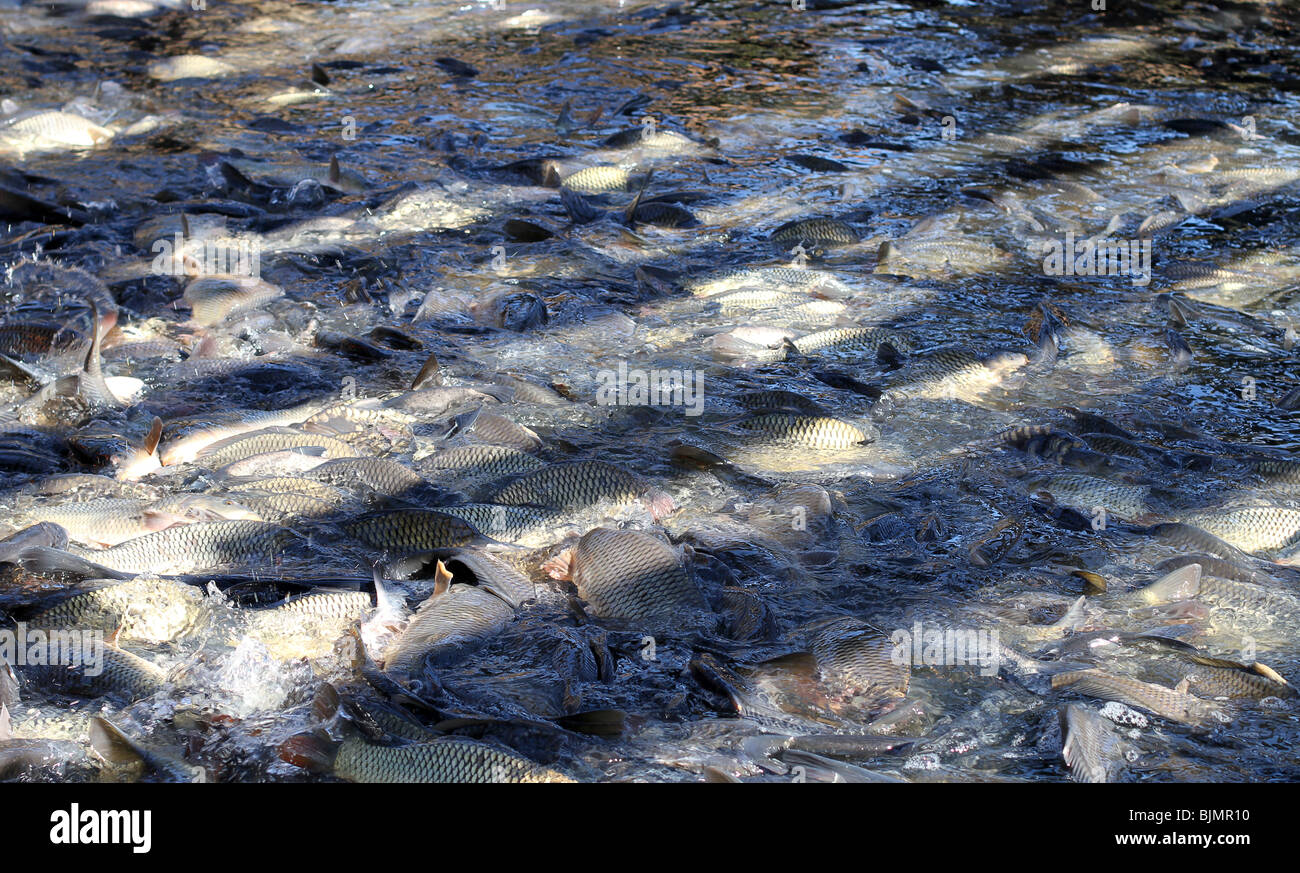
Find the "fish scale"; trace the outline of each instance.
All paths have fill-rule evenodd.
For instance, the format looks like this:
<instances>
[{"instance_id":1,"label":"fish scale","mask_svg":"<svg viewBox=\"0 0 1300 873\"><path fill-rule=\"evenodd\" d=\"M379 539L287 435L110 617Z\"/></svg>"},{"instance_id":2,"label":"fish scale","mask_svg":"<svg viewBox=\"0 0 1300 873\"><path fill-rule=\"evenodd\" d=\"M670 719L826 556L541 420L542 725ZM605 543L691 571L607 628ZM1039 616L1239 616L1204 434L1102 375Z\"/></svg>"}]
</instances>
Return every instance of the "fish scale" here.
<instances>
[{"instance_id":1,"label":"fish scale","mask_svg":"<svg viewBox=\"0 0 1300 873\"><path fill-rule=\"evenodd\" d=\"M894 664L894 645L889 637L862 621L850 618L834 621L813 633L810 647L824 682L831 686L870 696L875 695L901 696L908 687L911 670L909 662Z\"/></svg>"},{"instance_id":2,"label":"fish scale","mask_svg":"<svg viewBox=\"0 0 1300 873\"><path fill-rule=\"evenodd\" d=\"M404 783L545 783L574 781L563 774L537 765L530 761L486 744L458 737L444 737L430 742L398 746L384 746L368 742L358 737L351 737L343 741L334 762L334 773L341 778L355 782Z\"/></svg>"},{"instance_id":3,"label":"fish scale","mask_svg":"<svg viewBox=\"0 0 1300 873\"><path fill-rule=\"evenodd\" d=\"M255 455L297 448L319 447L324 449L323 456L327 459L355 458L359 455L352 446L338 439L320 434L305 433L285 429L238 436L234 438L213 443L199 452L197 458L202 465L215 469L246 459Z\"/></svg>"},{"instance_id":4,"label":"fish scale","mask_svg":"<svg viewBox=\"0 0 1300 873\"><path fill-rule=\"evenodd\" d=\"M940 349L923 356L910 359L908 365L889 381L891 386L881 395L881 404L885 405L902 400L925 399L972 398L1000 383L1004 374L1027 363L1027 356L1017 353L997 353L984 358L963 349Z\"/></svg>"},{"instance_id":5,"label":"fish scale","mask_svg":"<svg viewBox=\"0 0 1300 873\"><path fill-rule=\"evenodd\" d=\"M573 509L605 502L629 502L636 499L645 491L645 487L637 477L623 469L602 461L586 460L549 465L523 475L496 492L491 501L502 504L544 506Z\"/></svg>"},{"instance_id":6,"label":"fish scale","mask_svg":"<svg viewBox=\"0 0 1300 873\"><path fill-rule=\"evenodd\" d=\"M192 460L203 448L255 431L301 423L310 417L322 407L319 403L308 403L285 409L268 411L246 411L228 416L225 421L203 423L195 426L160 449L160 459L164 465L172 465Z\"/></svg>"},{"instance_id":7,"label":"fish scale","mask_svg":"<svg viewBox=\"0 0 1300 873\"><path fill-rule=\"evenodd\" d=\"M851 245L860 241L860 236L847 224L841 221L830 219L804 219L786 223L773 231L769 239L780 244L817 243L831 245Z\"/></svg>"},{"instance_id":8,"label":"fish scale","mask_svg":"<svg viewBox=\"0 0 1300 873\"><path fill-rule=\"evenodd\" d=\"M1300 541L1300 509L1281 506L1253 505L1206 512L1190 513L1180 517L1180 521L1202 529L1247 552L1273 551L1285 548Z\"/></svg>"},{"instance_id":9,"label":"fish scale","mask_svg":"<svg viewBox=\"0 0 1300 873\"><path fill-rule=\"evenodd\" d=\"M514 616L514 610L509 604L486 589L460 583L451 585L447 591L426 601L412 617L406 628L385 653L385 669L410 675L418 672L427 656L441 649L447 649L495 634L507 625Z\"/></svg>"},{"instance_id":10,"label":"fish scale","mask_svg":"<svg viewBox=\"0 0 1300 873\"><path fill-rule=\"evenodd\" d=\"M552 509L523 505L485 504L464 504L440 507L439 511L462 518L482 533L494 538L510 542L519 542L549 524L556 523L562 520L562 514Z\"/></svg>"},{"instance_id":11,"label":"fish scale","mask_svg":"<svg viewBox=\"0 0 1300 873\"><path fill-rule=\"evenodd\" d=\"M120 571L140 573L193 572L231 565L244 565L273 562L295 538L291 532L271 523L240 520L230 520L183 525L144 535L105 550L89 550L70 547L70 552L101 566Z\"/></svg>"},{"instance_id":12,"label":"fish scale","mask_svg":"<svg viewBox=\"0 0 1300 873\"><path fill-rule=\"evenodd\" d=\"M339 526L351 536L375 548L410 553L420 552L465 545L482 539L480 532L464 519L435 510L407 510L403 509L373 513L343 523Z\"/></svg>"},{"instance_id":13,"label":"fish scale","mask_svg":"<svg viewBox=\"0 0 1300 873\"><path fill-rule=\"evenodd\" d=\"M276 615L297 615L327 618L352 619L360 617L372 607L372 596L364 591L328 591L307 594L287 599L281 603L256 610L255 614L263 616Z\"/></svg>"},{"instance_id":14,"label":"fish scale","mask_svg":"<svg viewBox=\"0 0 1300 873\"><path fill-rule=\"evenodd\" d=\"M129 580L109 584L95 590L76 595L26 619L27 626L35 628L91 628L118 634L118 639L141 639L153 642L172 640L191 628L197 620L203 599L200 589L175 581L142 575Z\"/></svg>"},{"instance_id":15,"label":"fish scale","mask_svg":"<svg viewBox=\"0 0 1300 873\"><path fill-rule=\"evenodd\" d=\"M260 280L237 277L206 276L193 280L187 286L182 296L190 306L194 322L206 326L215 326L238 314L257 308L284 295L282 288Z\"/></svg>"},{"instance_id":16,"label":"fish scale","mask_svg":"<svg viewBox=\"0 0 1300 873\"><path fill-rule=\"evenodd\" d=\"M312 469L305 476L319 481L354 489L359 486L387 495L396 495L408 491L426 488L429 484L411 469L396 461L378 458L349 458L328 462Z\"/></svg>"},{"instance_id":17,"label":"fish scale","mask_svg":"<svg viewBox=\"0 0 1300 873\"><path fill-rule=\"evenodd\" d=\"M1270 459L1258 461L1253 464L1253 470L1271 484L1284 484L1290 486L1300 485L1300 461L1288 459Z\"/></svg>"},{"instance_id":18,"label":"fish scale","mask_svg":"<svg viewBox=\"0 0 1300 873\"><path fill-rule=\"evenodd\" d=\"M869 442L876 437L875 431L869 432L849 422L834 418L782 413L769 413L741 421L738 426L759 435L775 444L783 444L823 449L846 449Z\"/></svg>"},{"instance_id":19,"label":"fish scale","mask_svg":"<svg viewBox=\"0 0 1300 873\"><path fill-rule=\"evenodd\" d=\"M602 165L581 169L565 177L561 182L562 186L578 193L591 194L627 190L632 179L627 171L619 167L611 165Z\"/></svg>"},{"instance_id":20,"label":"fish scale","mask_svg":"<svg viewBox=\"0 0 1300 873\"><path fill-rule=\"evenodd\" d=\"M537 470L546 465L527 453L511 447L476 444L447 449L427 457L423 462L435 469L450 471L466 475L502 477Z\"/></svg>"},{"instance_id":21,"label":"fish scale","mask_svg":"<svg viewBox=\"0 0 1300 873\"><path fill-rule=\"evenodd\" d=\"M912 350L911 340L902 332L879 328L837 328L808 334L791 342L802 355L827 350L838 353L855 351L867 353L873 356L878 355L881 345L889 345L899 353L906 354Z\"/></svg>"},{"instance_id":22,"label":"fish scale","mask_svg":"<svg viewBox=\"0 0 1300 873\"><path fill-rule=\"evenodd\" d=\"M1222 707L1183 692L1123 676L1114 675L1096 669L1062 672L1053 676L1051 682L1053 689L1067 689L1088 696L1119 702L1145 710L1163 718L1186 724L1200 724L1225 713Z\"/></svg>"},{"instance_id":23,"label":"fish scale","mask_svg":"<svg viewBox=\"0 0 1300 873\"><path fill-rule=\"evenodd\" d=\"M681 619L683 611L708 609L702 595L683 568L677 553L662 541L645 533L598 528L589 532L579 540L572 557L573 581L582 597L599 617L649 626L670 626Z\"/></svg>"},{"instance_id":24,"label":"fish scale","mask_svg":"<svg viewBox=\"0 0 1300 873\"><path fill-rule=\"evenodd\" d=\"M1152 487L1144 485L1125 485L1094 477L1076 474L1063 474L1031 479L1026 485L1031 492L1045 491L1051 494L1058 502L1090 513L1096 507L1101 507L1117 518L1126 519L1138 516L1150 511L1147 503Z\"/></svg>"},{"instance_id":25,"label":"fish scale","mask_svg":"<svg viewBox=\"0 0 1300 873\"><path fill-rule=\"evenodd\" d=\"M327 518L339 512L346 502L346 495L339 493L327 498L295 491L280 491L271 493L261 494L254 492L242 494L241 498L265 519L284 522L299 518Z\"/></svg>"},{"instance_id":26,"label":"fish scale","mask_svg":"<svg viewBox=\"0 0 1300 873\"><path fill-rule=\"evenodd\" d=\"M167 672L151 662L129 652L106 643L97 647L102 657L102 664L93 663L99 658L87 658L85 651L76 651L70 658L67 648L63 650L62 663L43 665L26 664L17 666L19 672L39 684L60 691L91 695L120 694L136 700L154 695L163 688L167 681ZM60 659L60 652L49 644L41 647L45 661L54 661Z\"/></svg>"},{"instance_id":27,"label":"fish scale","mask_svg":"<svg viewBox=\"0 0 1300 873\"><path fill-rule=\"evenodd\" d=\"M1293 687L1253 670L1251 665L1219 663L1211 659L1192 658L1158 670L1162 678L1176 683L1184 679L1188 680L1188 690L1202 698L1237 698L1262 699L1266 697L1293 697L1296 693Z\"/></svg>"},{"instance_id":28,"label":"fish scale","mask_svg":"<svg viewBox=\"0 0 1300 873\"><path fill-rule=\"evenodd\" d=\"M144 522L143 513L150 505L150 501L130 498L106 498L76 503L67 503L30 509L20 515L23 525L35 524L44 521L57 524L65 529L73 541L115 544L149 532Z\"/></svg>"},{"instance_id":29,"label":"fish scale","mask_svg":"<svg viewBox=\"0 0 1300 873\"><path fill-rule=\"evenodd\" d=\"M789 267L762 267L731 269L709 274L702 278L687 281L684 286L693 294L699 296L714 295L743 288L778 288L786 292L800 291L807 292L816 290L829 291L844 295L851 294L852 288L829 272Z\"/></svg>"},{"instance_id":30,"label":"fish scale","mask_svg":"<svg viewBox=\"0 0 1300 873\"><path fill-rule=\"evenodd\" d=\"M1112 724L1094 711L1070 703L1061 710L1062 733L1064 738L1062 754L1073 781L1084 783L1104 783L1113 781L1122 756L1122 742Z\"/></svg>"},{"instance_id":31,"label":"fish scale","mask_svg":"<svg viewBox=\"0 0 1300 873\"><path fill-rule=\"evenodd\" d=\"M113 132L78 115L57 110L35 110L17 114L0 124L0 133L11 133L73 146L93 146L113 138Z\"/></svg>"}]
</instances>

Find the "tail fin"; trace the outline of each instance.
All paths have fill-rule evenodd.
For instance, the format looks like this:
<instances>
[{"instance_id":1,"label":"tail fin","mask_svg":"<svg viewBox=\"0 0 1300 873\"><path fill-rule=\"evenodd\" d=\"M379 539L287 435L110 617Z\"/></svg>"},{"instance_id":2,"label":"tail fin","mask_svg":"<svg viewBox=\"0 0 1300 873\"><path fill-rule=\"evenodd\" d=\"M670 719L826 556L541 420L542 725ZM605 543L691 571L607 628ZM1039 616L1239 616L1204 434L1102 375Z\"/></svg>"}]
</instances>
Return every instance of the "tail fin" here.
<instances>
[{"instance_id":1,"label":"tail fin","mask_svg":"<svg viewBox=\"0 0 1300 873\"><path fill-rule=\"evenodd\" d=\"M554 720L558 725L574 732L595 736L620 736L626 728L626 714L623 710L613 709L589 710L588 711L559 717Z\"/></svg>"},{"instance_id":2,"label":"tail fin","mask_svg":"<svg viewBox=\"0 0 1300 873\"><path fill-rule=\"evenodd\" d=\"M24 549L11 558L27 571L42 574L54 574L65 573L80 576L84 578L100 578L129 579L132 574L120 572L94 563L84 558L68 552L41 546L31 546Z\"/></svg>"},{"instance_id":3,"label":"tail fin","mask_svg":"<svg viewBox=\"0 0 1300 873\"><path fill-rule=\"evenodd\" d=\"M332 771L338 745L329 740L327 736L320 732L294 735L279 746L278 753L280 759L296 766L314 773L327 773Z\"/></svg>"},{"instance_id":4,"label":"tail fin","mask_svg":"<svg viewBox=\"0 0 1300 873\"><path fill-rule=\"evenodd\" d=\"M96 717L91 720L89 731L89 740L94 751L111 764L122 766L144 761L145 756L139 746L119 729L105 718Z\"/></svg>"},{"instance_id":5,"label":"tail fin","mask_svg":"<svg viewBox=\"0 0 1300 873\"><path fill-rule=\"evenodd\" d=\"M92 313L92 340L86 356L80 376L78 391L86 401L95 406L106 406L119 409L122 405L113 394L103 376L101 364L101 352L103 336L116 324L116 313L110 313L101 317L98 305L92 297L89 301Z\"/></svg>"}]
</instances>

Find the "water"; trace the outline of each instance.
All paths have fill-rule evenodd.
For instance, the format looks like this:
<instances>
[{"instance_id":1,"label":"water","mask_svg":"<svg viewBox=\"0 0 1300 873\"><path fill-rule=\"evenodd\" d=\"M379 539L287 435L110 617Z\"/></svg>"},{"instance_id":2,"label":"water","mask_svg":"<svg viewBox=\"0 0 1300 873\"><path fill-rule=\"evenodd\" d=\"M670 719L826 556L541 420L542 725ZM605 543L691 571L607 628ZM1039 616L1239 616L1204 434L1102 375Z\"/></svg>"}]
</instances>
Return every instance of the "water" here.
<instances>
[{"instance_id":1,"label":"water","mask_svg":"<svg viewBox=\"0 0 1300 873\"><path fill-rule=\"evenodd\" d=\"M1053 623L1083 590L1074 568L1105 576L1102 626L1134 630L1148 626L1115 604L1119 592L1155 580L1157 562L1179 552L1117 526L1071 530L1035 507L1017 474L1040 463L984 442L1007 427L1048 422L1075 433L1061 406L1101 413L1161 448L1239 457L1246 445L1294 451L1300 424L1274 404L1297 384L1292 342L1298 270L1295 7L1264 2L1185 12L1175 3L1128 4L1099 16L1031 4L855 4L799 11L781 3L263 4L180 9L150 18L92 17L29 6L0 10L9 33L0 91L24 108L69 105L118 134L96 150L11 150L4 184L84 213L86 226L51 235L15 222L0 247L7 263L39 254L100 277L121 309L130 340L172 343L109 355L108 372L144 381L140 402L103 418L109 430L139 441L156 413L169 423L229 408L277 409L319 398L374 397L406 387L431 350L454 371L511 371L563 389L576 406L508 405L498 410L542 436L545 460L594 456L637 471L671 494L680 509L662 524L763 599L784 633L825 615L856 614L888 632L923 622L985 629ZM873 398L826 383L827 369L869 385L897 378L883 362L825 352L801 363L718 360L709 337L737 326L803 333L850 324L905 329L916 346L1037 352L1025 326L1042 300L1066 321L1056 367L977 394L906 401L868 446L842 451L772 449L736 427L739 392L775 388L802 393L841 419L870 420ZM570 738L538 750L584 778L695 779L704 763L739 768L737 738L755 732L691 680L687 640L659 641L656 660L641 659L632 633L613 681L587 685L582 705L625 708L634 724L621 740ZM882 765L910 779L1064 779L1054 719L1062 694L1038 695L969 667L916 667L905 704L919 707L902 732L928 736L914 756ZM213 330L207 356L177 360L196 340L173 305L182 286L157 272L135 229L146 219L183 210L194 217L216 198L227 234L259 251L261 277L286 295ZM848 221L863 241L807 260L849 286L842 312L718 311L698 299L637 280L637 269L668 269L685 281L721 267L803 263L767 235L786 221L816 217ZM1155 719L1134 742L1144 753L1132 779L1294 779L1295 710L1245 702L1231 723L1197 732ZM619 223L636 189L593 201L615 217L574 226L554 190L493 169L537 156L557 159L562 174L601 163L654 171L644 196L676 193L701 224L679 229ZM254 720L283 712L276 736L307 724L306 688L249 689L246 676L268 657L254 645L208 641L214 658L231 658L216 706ZM602 373L629 368L684 371L703 379L703 415L680 406L593 406ZM1046 275L1041 247L1067 235L1149 243L1150 275ZM1186 509L1266 496L1226 465L1204 472L1142 462L1113 476L1167 488ZM314 538L312 557L261 573L367 576L375 555ZM377 326L396 327L425 345L372 360L313 338L324 330L362 338ZM514 631L440 674L446 683L525 667ZM834 514L801 528L763 503L791 483L825 488ZM312 164L319 181L244 190L216 167L236 150L301 179ZM219 56L237 69L221 78L156 82L146 70L158 57L191 53ZM9 295L7 314L86 318L74 294L29 290ZM433 478L414 458L444 433L428 423L365 444ZM1171 290L1190 298L1190 366L1178 370L1165 340ZM233 728L244 778L302 778ZM503 330L498 296L526 292L545 304L546 324ZM694 141L679 150L601 145L623 128L682 131ZM1186 262L1240 270L1243 288L1177 285ZM733 467L707 472L672 460L675 440L724 456ZM150 481L162 494L219 487L209 475L166 471ZM983 567L970 550L1006 519L1020 535ZM350 194L319 183L331 155L366 187ZM1295 647L1274 643L1251 656L1292 677ZM555 234L536 244L507 238L506 220L525 219ZM11 509L28 505L33 476L13 472L3 498ZM537 622L566 622L560 592L546 582ZM1244 640L1210 630L1197 643L1240 660ZM739 662L782 653L780 638L730 651ZM1234 124L1187 136L1167 122L1191 118ZM3 409L27 398L30 383L0 383ZM793 155L838 160L844 172L808 170ZM312 62L328 73L328 93L306 84ZM1148 217L1165 211L1180 223L1148 233ZM519 561L534 578L551 550ZM883 263L878 248L889 240L905 257ZM1274 167L1263 181L1225 173ZM572 518L573 533L600 519ZM449 57L478 72L459 76Z\"/></svg>"}]
</instances>

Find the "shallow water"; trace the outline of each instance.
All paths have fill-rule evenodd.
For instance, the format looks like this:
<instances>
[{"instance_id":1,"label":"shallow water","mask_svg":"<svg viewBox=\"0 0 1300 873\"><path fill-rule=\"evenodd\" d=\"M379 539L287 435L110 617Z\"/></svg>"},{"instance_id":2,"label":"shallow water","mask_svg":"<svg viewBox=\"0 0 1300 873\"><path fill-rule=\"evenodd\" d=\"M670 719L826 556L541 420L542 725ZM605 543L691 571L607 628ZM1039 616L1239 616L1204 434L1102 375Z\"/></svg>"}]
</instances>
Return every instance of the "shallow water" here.
<instances>
[{"instance_id":1,"label":"shallow water","mask_svg":"<svg viewBox=\"0 0 1300 873\"><path fill-rule=\"evenodd\" d=\"M1075 434L1061 406L1103 414L1158 448L1226 459L1208 471L1145 461L1110 475L1167 489L1179 510L1221 506L1234 498L1291 506L1295 491L1266 492L1229 463L1262 446L1293 456L1300 418L1275 404L1297 385L1293 340L1299 279L1296 8L1280 4L1126 4L1103 15L1064 14L1052 4L850 4L797 11L782 3L539 3L258 3L173 11L140 19L87 16L75 8L7 7L0 92L24 109L80 102L117 136L92 150L11 148L2 161L31 196L81 210L86 224L52 235L16 221L0 245L7 264L39 254L105 281L128 337L195 351L175 277L158 275L133 233L144 220L218 201L256 204L224 228L259 251L261 277L286 295L214 328L206 355L106 353L108 373L144 381L138 402L98 418L136 442L157 414L168 424L222 410L370 397L405 388L431 351L457 375L506 370L562 389L576 404L491 406L543 438L542 459L601 458L635 471L671 494L679 509L660 524L762 599L779 626L771 640L730 645L728 659L747 664L791 650L783 635L814 619L850 613L888 632L922 623L988 631L1054 623L1084 590L1076 568L1104 576L1109 591L1090 597L1090 626L1135 631L1154 626L1119 602L1120 593L1158 579L1157 563L1181 552L1120 524L1072 529L1047 513L1017 476L1063 470L988 440L1014 425L1049 423ZM905 329L917 351L946 346L1038 354L1027 325L1042 300L1065 322L1056 364L974 395L905 400L866 446L830 451L774 447L737 428L740 392L776 388L801 393L844 420L871 421L872 399L818 379L827 369L871 385L905 374L862 354L825 352L797 362L719 359L710 336L740 325L803 333L850 324ZM755 776L737 741L759 729L700 686L688 668L699 641L669 637L645 660L636 629L612 628L618 673L584 688L583 708L623 708L632 718L624 738L524 738L515 747L588 779L697 780L704 764ZM914 780L1065 779L1055 713L1078 695L1034 692L973 667L917 666L898 713L917 707L900 732L922 738L908 754L861 763ZM308 702L319 678L342 681L346 667L281 663L255 646L208 639L202 649L223 666L198 673L209 708L244 720L209 731L194 758L230 779L304 778L274 755L274 742L308 726ZM1295 779L1295 705L1244 701L1228 723L1193 729L1152 717L1128 739L1141 752L1126 778L1156 781ZM679 287L719 267L786 266L803 256L767 239L785 221L817 217L847 221L863 240L807 259L849 286L842 312L719 311ZM537 156L557 159L565 170L615 163L653 174L643 196L678 193L700 225L687 229L621 223L635 189L592 200L613 217L572 224L556 190L494 169ZM566 518L539 552L512 556L539 583L540 605L486 648L438 673L447 688L535 665L522 642L536 625L574 622L539 568L565 535L599 524L600 515ZM1039 242L1107 235L1150 247L1150 276L1046 276ZM1225 633L1214 620L1196 629L1195 644L1221 657L1260 661L1293 678L1299 630L1248 616ZM596 404L601 378L624 362L631 369L684 371L703 381L703 407ZM337 160L366 184L351 194L313 183L241 189L214 167L235 150L286 168ZM377 555L320 537L259 577L337 575L367 581ZM320 329L362 338L378 325L397 327L424 345L377 361L341 355L313 338ZM446 433L438 415L405 434L381 432L367 447L440 481L416 459ZM8 296L6 316L86 319L76 291L18 289ZM834 513L802 527L761 506L790 483L827 490ZM161 56L201 52L237 68L221 78L156 82L146 69ZM492 298L522 290L545 303L546 324L503 328ZM155 700L114 715L163 741L175 730L174 701ZM604 147L606 136L633 128L687 132L690 148ZM1170 292L1181 292L1193 312L1177 330L1193 351L1190 365L1177 368L1166 340ZM217 488L208 473L166 469L145 481L164 494ZM1186 261L1242 271L1241 287L1178 284ZM971 550L1005 518L1023 532L983 567ZM27 507L41 475L13 470L0 497L11 511ZM328 72L329 90L283 106L268 99L301 86L314 62ZM705 471L673 460L672 444L682 440L730 462ZM508 238L507 220L525 219L555 234L532 244ZM245 687L267 657L291 677L261 691ZM0 383L0 403L13 410L33 389L20 378ZM1235 124L1188 136L1167 123L1191 117ZM808 170L791 156L838 160L844 171ZM1181 223L1147 234L1144 219L1167 210ZM818 733L827 723L791 719L781 731ZM69 432L65 422L20 419L50 435ZM667 293L636 271L671 270ZM441 57L473 66L475 76L451 75ZM650 526L648 514L628 510L617 522ZM867 729L865 719L834 719L836 730ZM65 451L63 472L94 469ZM906 256L883 263L886 240ZM1272 169L1254 182L1234 170Z\"/></svg>"}]
</instances>

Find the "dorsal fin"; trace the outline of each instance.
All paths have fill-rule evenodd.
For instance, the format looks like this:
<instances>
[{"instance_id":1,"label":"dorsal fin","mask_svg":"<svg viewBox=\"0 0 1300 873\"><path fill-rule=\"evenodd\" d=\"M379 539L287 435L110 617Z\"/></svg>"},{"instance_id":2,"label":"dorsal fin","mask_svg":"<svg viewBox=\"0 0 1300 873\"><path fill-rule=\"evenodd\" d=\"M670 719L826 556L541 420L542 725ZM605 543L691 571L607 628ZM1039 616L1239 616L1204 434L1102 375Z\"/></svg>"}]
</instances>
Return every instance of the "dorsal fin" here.
<instances>
[{"instance_id":1,"label":"dorsal fin","mask_svg":"<svg viewBox=\"0 0 1300 873\"><path fill-rule=\"evenodd\" d=\"M162 433L163 425L160 417L155 416L153 420L149 431L144 440L142 447L146 455L155 455Z\"/></svg>"},{"instance_id":2,"label":"dorsal fin","mask_svg":"<svg viewBox=\"0 0 1300 873\"><path fill-rule=\"evenodd\" d=\"M451 572L448 571L443 561L438 560L436 566L434 579L435 583L433 598L440 597L448 592L453 577Z\"/></svg>"},{"instance_id":3,"label":"dorsal fin","mask_svg":"<svg viewBox=\"0 0 1300 873\"><path fill-rule=\"evenodd\" d=\"M423 366L414 379L411 385L411 390L418 390L426 384L440 384L441 380L439 374L439 363L435 354L431 353Z\"/></svg>"},{"instance_id":4,"label":"dorsal fin","mask_svg":"<svg viewBox=\"0 0 1300 873\"><path fill-rule=\"evenodd\" d=\"M330 160L329 171L329 181L333 184L338 184L341 177L341 171L337 155L332 155Z\"/></svg>"},{"instance_id":5,"label":"dorsal fin","mask_svg":"<svg viewBox=\"0 0 1300 873\"><path fill-rule=\"evenodd\" d=\"M636 211L639 206L645 191L653 174L653 171L647 171L642 181L642 183L635 197L624 213L624 223L630 227L634 227L635 223L634 219Z\"/></svg>"}]
</instances>

